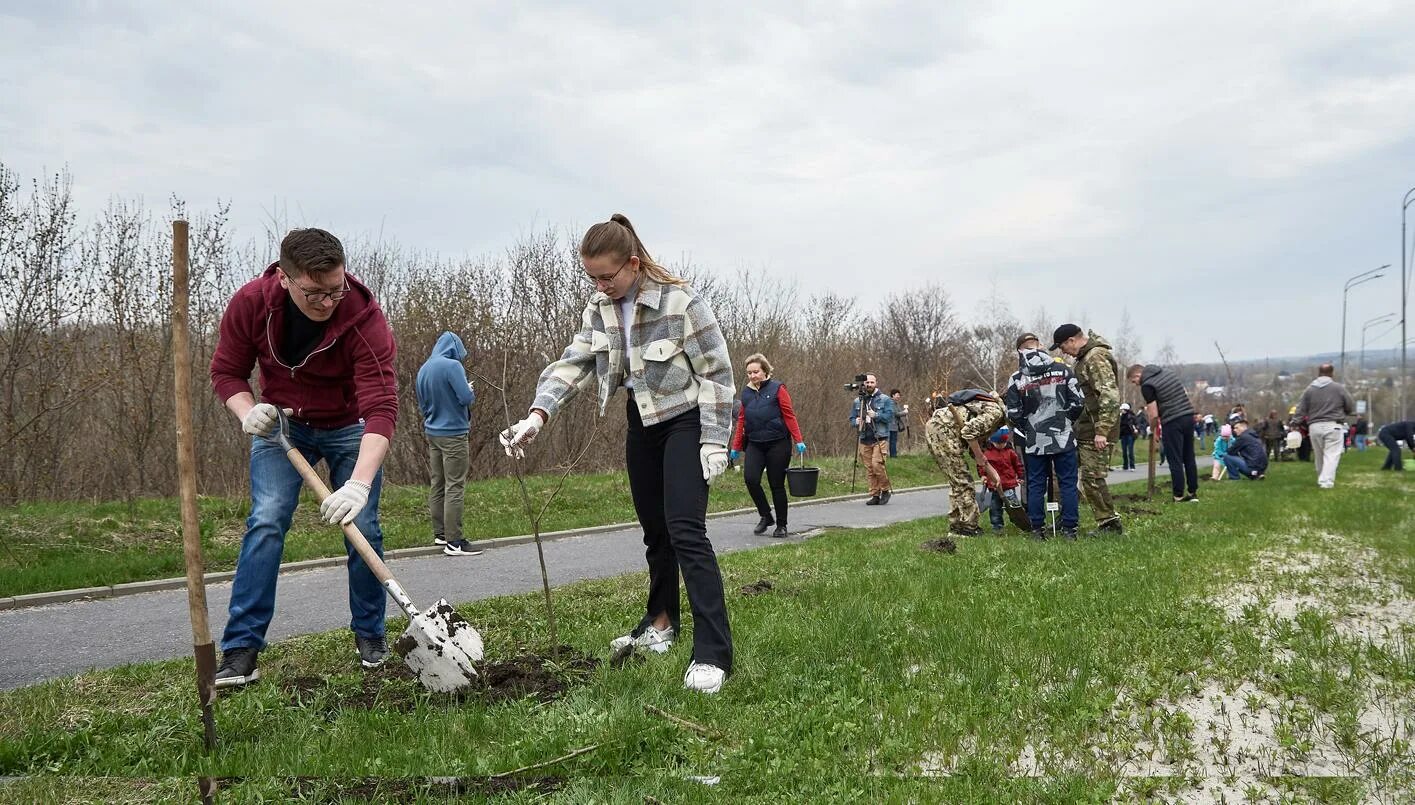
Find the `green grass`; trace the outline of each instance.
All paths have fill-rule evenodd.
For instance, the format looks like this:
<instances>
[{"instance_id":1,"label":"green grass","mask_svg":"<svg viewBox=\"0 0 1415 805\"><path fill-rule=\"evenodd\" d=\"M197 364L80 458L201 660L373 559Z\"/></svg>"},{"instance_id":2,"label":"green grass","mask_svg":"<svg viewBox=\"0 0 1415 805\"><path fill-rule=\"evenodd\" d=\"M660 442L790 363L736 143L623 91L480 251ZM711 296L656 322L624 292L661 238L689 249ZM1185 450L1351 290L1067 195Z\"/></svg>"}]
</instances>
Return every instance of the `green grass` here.
<instances>
[{"instance_id":1,"label":"green grass","mask_svg":"<svg viewBox=\"0 0 1415 805\"><path fill-rule=\"evenodd\" d=\"M1184 775L1122 778L1116 761L1157 743L1178 760L1207 752L1190 716L1169 705L1213 685L1277 703L1273 733L1284 758L1294 762L1323 742L1342 747L1354 764L1353 773L1314 778L1280 773L1247 791L1301 801L1363 801L1379 791L1398 791L1389 801L1410 801L1412 748L1362 729L1364 705L1377 689L1410 724L1415 723L1415 628L1407 622L1391 642L1370 643L1344 633L1342 618L1367 604L1344 572L1381 573L1415 590L1415 479L1376 472L1380 457L1348 454L1336 490L1317 491L1310 464L1275 465L1267 482L1205 483L1200 504L1132 503L1155 513L1130 513L1125 538L1038 543L1015 536L960 539L955 556L919 550L946 527L939 518L874 530L837 530L813 539L722 557L738 657L736 671L720 695L708 697L680 689L688 644L641 664L574 674L567 694L553 701L447 702L394 678L366 682L352 665L347 631L278 643L262 655L263 682L218 701L219 752L202 756L189 659L91 673L0 695L0 775L31 775L0 790L0 798L39 802L61 795L74 801L191 800L196 775L231 776L229 800L385 801L423 789L422 802L448 801L428 776L480 777L551 759L592 743L600 748L546 769L562 786L553 793L514 792L507 801L695 802L1077 802L1194 796ZM595 656L641 612L645 576L635 575L568 585L557 592L562 640ZM477 602L460 610L484 632L491 661L546 648L538 593ZM1320 591L1326 585L1337 609L1272 618L1263 608L1282 595ZM1037 778L1020 776L1011 768L1031 747L1048 749ZM714 733L705 737L645 711L646 703L706 726ZM1245 589L1258 585L1239 616L1225 618L1218 599ZM1275 565L1272 556L1324 557L1307 569ZM773 581L771 592L748 597L736 590L761 578ZM949 777L927 776L930 758L948 758ZM298 677L317 678L296 701L287 687ZM377 696L372 707L353 703L366 683ZM689 775L720 776L714 788L689 780Z\"/></svg>"},{"instance_id":2,"label":"green grass","mask_svg":"<svg viewBox=\"0 0 1415 805\"><path fill-rule=\"evenodd\" d=\"M178 503L176 499L143 499L128 503L33 503L0 509L0 597L183 576L184 572ZM635 517L624 472L571 476L541 522L542 532L634 521ZM473 540L530 533L530 527L514 477L471 482L466 486L465 535ZM204 496L199 503L204 556L207 571L234 570L248 509L248 501ZM385 550L431 545L430 519L426 508L427 490L424 486L390 485L384 490L380 508ZM319 521L313 498L306 494L285 542L284 562L344 555L342 532ZM896 489L935 484L942 479L931 457L914 453L889 461L889 472ZM845 494L850 490L851 459L820 457L812 462L821 468L818 496ZM711 492L710 509L717 512L752 505L738 474L730 474ZM544 497L558 483L558 476L541 475L527 478L533 497ZM860 471L857 492L865 489L864 472Z\"/></svg>"}]
</instances>

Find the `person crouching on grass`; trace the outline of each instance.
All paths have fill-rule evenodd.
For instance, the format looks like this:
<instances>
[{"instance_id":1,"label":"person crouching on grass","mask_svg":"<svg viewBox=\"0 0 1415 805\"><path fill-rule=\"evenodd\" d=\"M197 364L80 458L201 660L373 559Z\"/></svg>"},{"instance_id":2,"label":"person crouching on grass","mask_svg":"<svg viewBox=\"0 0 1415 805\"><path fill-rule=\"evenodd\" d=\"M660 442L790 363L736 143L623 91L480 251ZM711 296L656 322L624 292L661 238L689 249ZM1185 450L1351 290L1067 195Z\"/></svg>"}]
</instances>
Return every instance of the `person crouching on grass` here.
<instances>
[{"instance_id":1,"label":"person crouching on grass","mask_svg":"<svg viewBox=\"0 0 1415 805\"><path fill-rule=\"evenodd\" d=\"M773 366L760 352L746 358L745 369L749 383L743 389L729 455L732 462L742 455L745 442L744 482L761 518L753 533L759 536L775 524L774 538L788 537L787 522L788 499L785 480L793 442L796 453L804 455L806 449L787 389L781 382L772 378ZM774 519L761 483L764 468L767 474L775 510Z\"/></svg>"},{"instance_id":2,"label":"person crouching on grass","mask_svg":"<svg viewBox=\"0 0 1415 805\"><path fill-rule=\"evenodd\" d=\"M610 642L614 652L642 648L665 654L680 630L678 577L681 570L694 620L693 656L684 677L685 688L715 694L732 668L733 649L720 569L705 529L709 486L728 466L728 437L734 390L731 362L722 332L709 305L683 280L653 261L626 216L617 214L589 228L580 244L580 255L587 280L594 289L583 312L581 328L558 360L548 365L540 376L532 406L526 417L499 435L507 454L518 460L539 431L579 392L597 385L601 417L618 388L627 388L626 464L632 499L643 534L650 581L645 615L631 632Z\"/></svg>"}]
</instances>

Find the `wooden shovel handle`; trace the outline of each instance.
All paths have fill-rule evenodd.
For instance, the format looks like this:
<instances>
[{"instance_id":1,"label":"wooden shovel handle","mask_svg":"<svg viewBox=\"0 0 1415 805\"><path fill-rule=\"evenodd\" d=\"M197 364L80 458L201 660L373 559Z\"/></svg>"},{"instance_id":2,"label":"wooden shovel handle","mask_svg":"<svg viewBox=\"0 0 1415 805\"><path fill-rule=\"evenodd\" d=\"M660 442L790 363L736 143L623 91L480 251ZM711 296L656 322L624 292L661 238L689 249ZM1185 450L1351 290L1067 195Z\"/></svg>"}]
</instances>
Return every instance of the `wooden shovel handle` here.
<instances>
[{"instance_id":1,"label":"wooden shovel handle","mask_svg":"<svg viewBox=\"0 0 1415 805\"><path fill-rule=\"evenodd\" d=\"M357 526L351 522L342 524L343 532L365 563L372 571L381 584L386 584L393 578L391 572L382 559L374 550ZM297 470L307 485L315 492L318 502L322 503L331 494L329 489L297 448L290 448L286 453L288 459Z\"/></svg>"}]
</instances>

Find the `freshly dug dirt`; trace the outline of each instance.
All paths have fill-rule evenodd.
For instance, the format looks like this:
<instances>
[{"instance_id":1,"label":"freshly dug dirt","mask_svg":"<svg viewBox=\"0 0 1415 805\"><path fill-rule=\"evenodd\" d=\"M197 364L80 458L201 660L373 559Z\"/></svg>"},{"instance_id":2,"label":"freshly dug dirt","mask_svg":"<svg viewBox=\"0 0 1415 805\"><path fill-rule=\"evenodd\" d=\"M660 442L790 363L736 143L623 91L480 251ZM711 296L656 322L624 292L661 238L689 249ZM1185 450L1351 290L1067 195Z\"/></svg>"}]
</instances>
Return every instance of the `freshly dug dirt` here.
<instances>
[{"instance_id":1,"label":"freshly dug dirt","mask_svg":"<svg viewBox=\"0 0 1415 805\"><path fill-rule=\"evenodd\" d=\"M948 554L952 555L956 553L957 547L954 541L950 538L945 537L927 541L921 544L920 548L925 551Z\"/></svg>"},{"instance_id":2,"label":"freshly dug dirt","mask_svg":"<svg viewBox=\"0 0 1415 805\"><path fill-rule=\"evenodd\" d=\"M528 697L547 702L559 697L582 680L599 665L599 660L567 646L562 646L547 655L525 654L506 661L480 663L477 667L479 675L473 684L451 695L430 694L421 687L412 671L402 662L391 659L378 668L364 672L359 688L355 691L337 690L321 677L299 676L281 682L280 688L289 694L290 706L314 708L331 721L344 709L387 710L403 713L411 712L420 700L445 704L474 700L493 703Z\"/></svg>"},{"instance_id":3,"label":"freshly dug dirt","mask_svg":"<svg viewBox=\"0 0 1415 805\"><path fill-rule=\"evenodd\" d=\"M564 777L551 776L436 778L419 777L405 778L333 778L299 777L289 779L290 795L301 801L324 803L354 801L377 802L411 802L421 797L437 797L476 795L493 796L521 791L549 794L559 790L565 783ZM218 778L218 791L239 783L241 778Z\"/></svg>"},{"instance_id":4,"label":"freshly dug dirt","mask_svg":"<svg viewBox=\"0 0 1415 805\"><path fill-rule=\"evenodd\" d=\"M761 579L756 582L741 587L739 591L742 595L749 596L759 595L767 592L773 589L773 585L771 581L766 579Z\"/></svg>"}]
</instances>

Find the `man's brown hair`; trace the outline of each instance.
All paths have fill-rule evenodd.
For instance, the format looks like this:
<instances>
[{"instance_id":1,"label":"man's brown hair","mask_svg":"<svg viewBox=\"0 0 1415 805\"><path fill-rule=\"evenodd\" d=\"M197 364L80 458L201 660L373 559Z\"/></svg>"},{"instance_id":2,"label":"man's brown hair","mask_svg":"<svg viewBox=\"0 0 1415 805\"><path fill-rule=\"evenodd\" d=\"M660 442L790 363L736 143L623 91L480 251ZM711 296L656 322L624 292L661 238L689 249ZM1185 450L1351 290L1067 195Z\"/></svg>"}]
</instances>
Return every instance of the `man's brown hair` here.
<instances>
[{"instance_id":1,"label":"man's brown hair","mask_svg":"<svg viewBox=\"0 0 1415 805\"><path fill-rule=\"evenodd\" d=\"M1318 372L1320 376L1333 377L1336 368L1330 363L1324 363L1318 367Z\"/></svg>"},{"instance_id":2,"label":"man's brown hair","mask_svg":"<svg viewBox=\"0 0 1415 805\"><path fill-rule=\"evenodd\" d=\"M288 277L297 277L308 274L318 274L333 270L345 264L345 251L339 239L328 231L316 228L292 229L281 242L279 262L281 268Z\"/></svg>"}]
</instances>

